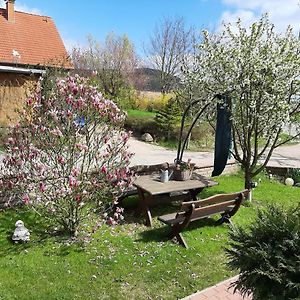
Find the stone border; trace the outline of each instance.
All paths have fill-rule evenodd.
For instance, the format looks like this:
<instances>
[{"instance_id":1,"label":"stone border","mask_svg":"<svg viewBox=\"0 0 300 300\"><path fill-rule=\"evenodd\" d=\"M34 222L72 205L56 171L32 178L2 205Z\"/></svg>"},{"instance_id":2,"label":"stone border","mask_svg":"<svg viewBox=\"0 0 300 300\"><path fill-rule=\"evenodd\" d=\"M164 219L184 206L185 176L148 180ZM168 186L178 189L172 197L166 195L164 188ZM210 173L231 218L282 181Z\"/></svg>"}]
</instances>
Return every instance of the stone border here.
<instances>
[{"instance_id":1,"label":"stone border","mask_svg":"<svg viewBox=\"0 0 300 300\"><path fill-rule=\"evenodd\" d=\"M234 174L240 170L240 167L238 163L236 162L232 162L227 164L222 174L228 175L230 174ZM207 177L211 177L212 172L214 168L213 165L207 165L209 166L197 167L198 168L194 171L199 174Z\"/></svg>"}]
</instances>

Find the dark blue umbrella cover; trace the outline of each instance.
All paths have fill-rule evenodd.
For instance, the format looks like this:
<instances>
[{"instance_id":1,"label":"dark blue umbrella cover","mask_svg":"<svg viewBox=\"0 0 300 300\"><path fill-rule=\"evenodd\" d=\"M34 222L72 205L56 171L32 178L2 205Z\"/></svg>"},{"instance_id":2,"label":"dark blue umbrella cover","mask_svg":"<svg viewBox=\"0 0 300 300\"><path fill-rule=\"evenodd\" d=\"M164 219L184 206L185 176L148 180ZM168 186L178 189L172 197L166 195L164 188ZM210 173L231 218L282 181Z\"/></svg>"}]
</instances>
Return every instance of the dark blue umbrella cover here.
<instances>
[{"instance_id":1,"label":"dark blue umbrella cover","mask_svg":"<svg viewBox=\"0 0 300 300\"><path fill-rule=\"evenodd\" d=\"M229 156L231 144L231 123L230 118L229 101L229 97L224 97L225 103L220 104L219 102L217 105L217 121L215 139L214 163L214 169L211 176L216 176L220 175L223 171L226 165Z\"/></svg>"}]
</instances>

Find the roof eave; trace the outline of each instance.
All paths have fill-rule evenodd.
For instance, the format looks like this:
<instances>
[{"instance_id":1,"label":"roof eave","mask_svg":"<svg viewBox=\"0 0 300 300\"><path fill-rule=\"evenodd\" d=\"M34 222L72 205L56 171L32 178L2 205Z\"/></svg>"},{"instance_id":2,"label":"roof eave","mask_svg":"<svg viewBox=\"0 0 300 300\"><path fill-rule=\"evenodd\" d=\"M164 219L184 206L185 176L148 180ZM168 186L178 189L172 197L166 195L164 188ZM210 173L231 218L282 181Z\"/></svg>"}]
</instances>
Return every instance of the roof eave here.
<instances>
[{"instance_id":1,"label":"roof eave","mask_svg":"<svg viewBox=\"0 0 300 300\"><path fill-rule=\"evenodd\" d=\"M25 69L34 69L38 70L55 69L62 69L67 71L72 70L75 68L72 66L65 66L47 65L43 65L37 64L39 65L27 64L14 63L6 62L0 62L0 66L7 67L11 67Z\"/></svg>"},{"instance_id":2,"label":"roof eave","mask_svg":"<svg viewBox=\"0 0 300 300\"><path fill-rule=\"evenodd\" d=\"M41 69L33 68L28 67L28 68L14 66L10 66L0 65L0 73L14 73L25 74L29 74L42 75L46 73L46 70Z\"/></svg>"}]
</instances>

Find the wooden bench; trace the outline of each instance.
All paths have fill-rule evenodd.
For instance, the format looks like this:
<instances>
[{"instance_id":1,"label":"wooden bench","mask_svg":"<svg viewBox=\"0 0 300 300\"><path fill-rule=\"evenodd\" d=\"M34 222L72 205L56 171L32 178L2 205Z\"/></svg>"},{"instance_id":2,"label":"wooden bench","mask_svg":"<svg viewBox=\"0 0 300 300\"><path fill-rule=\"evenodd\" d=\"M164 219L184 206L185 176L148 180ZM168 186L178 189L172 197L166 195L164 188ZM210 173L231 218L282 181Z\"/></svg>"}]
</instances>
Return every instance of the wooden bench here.
<instances>
[{"instance_id":1,"label":"wooden bench","mask_svg":"<svg viewBox=\"0 0 300 300\"><path fill-rule=\"evenodd\" d=\"M227 223L231 223L230 219L238 210L242 202L249 195L249 190L245 190L236 193L226 194L218 194L202 200L192 201L182 203L181 208L179 212L165 215L159 217L158 219L162 222L172 227L169 236L170 239L176 238L178 242L186 248L188 247L184 239L181 234L181 231L188 226L190 222L205 218L217 214L221 213L221 217L217 222L216 220L216 225L219 225L225 222Z\"/></svg>"}]
</instances>

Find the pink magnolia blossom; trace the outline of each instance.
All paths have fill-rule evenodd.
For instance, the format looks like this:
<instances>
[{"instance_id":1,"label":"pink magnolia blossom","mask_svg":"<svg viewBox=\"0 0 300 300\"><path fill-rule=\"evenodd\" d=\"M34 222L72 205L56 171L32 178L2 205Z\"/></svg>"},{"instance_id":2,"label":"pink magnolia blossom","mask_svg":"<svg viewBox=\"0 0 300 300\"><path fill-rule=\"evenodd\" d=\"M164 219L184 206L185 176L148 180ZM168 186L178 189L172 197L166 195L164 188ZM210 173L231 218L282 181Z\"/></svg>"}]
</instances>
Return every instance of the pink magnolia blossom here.
<instances>
[{"instance_id":1,"label":"pink magnolia blossom","mask_svg":"<svg viewBox=\"0 0 300 300\"><path fill-rule=\"evenodd\" d=\"M72 91L73 95L77 95L78 91L78 87L74 85L72 88Z\"/></svg>"},{"instance_id":2,"label":"pink magnolia blossom","mask_svg":"<svg viewBox=\"0 0 300 300\"><path fill-rule=\"evenodd\" d=\"M72 176L76 177L80 174L80 170L76 167L74 167L71 172Z\"/></svg>"},{"instance_id":3,"label":"pink magnolia blossom","mask_svg":"<svg viewBox=\"0 0 300 300\"><path fill-rule=\"evenodd\" d=\"M81 203L82 196L80 194L76 194L75 197L75 201L79 203L80 201Z\"/></svg>"},{"instance_id":4,"label":"pink magnolia blossom","mask_svg":"<svg viewBox=\"0 0 300 300\"><path fill-rule=\"evenodd\" d=\"M78 228L78 224L92 212L97 206L97 211L103 212L117 203L118 197L132 179L132 175L128 168L130 158L132 154L128 152L126 144L131 134L123 131L121 127L125 119L125 115L116 105L113 101L107 99L85 79L76 75L58 79L53 82L46 94L42 89L42 85L38 86L37 90L26 104L24 109L26 114L21 117L20 123L10 129L7 145L7 152L3 161L4 168L0 168L0 196L7 195L7 199L21 199L40 213L58 224L67 224L65 229L74 234ZM108 224L115 225L123 219L121 207L114 210L107 211L110 218L104 217ZM85 116L89 124L83 129L74 125L77 116ZM46 79L38 81L43 84Z\"/></svg>"},{"instance_id":5,"label":"pink magnolia blossom","mask_svg":"<svg viewBox=\"0 0 300 300\"><path fill-rule=\"evenodd\" d=\"M69 94L66 98L66 102L67 104L71 104L72 103L74 98L73 99L73 95ZM66 111L69 113L71 113L71 111L69 110Z\"/></svg>"},{"instance_id":6,"label":"pink magnolia blossom","mask_svg":"<svg viewBox=\"0 0 300 300\"><path fill-rule=\"evenodd\" d=\"M101 169L101 173L102 173L106 174L107 172L107 167L106 166L102 166Z\"/></svg>"},{"instance_id":7,"label":"pink magnolia blossom","mask_svg":"<svg viewBox=\"0 0 300 300\"><path fill-rule=\"evenodd\" d=\"M65 162L65 160L63 156L59 155L57 159L59 163L63 165Z\"/></svg>"},{"instance_id":8,"label":"pink magnolia blossom","mask_svg":"<svg viewBox=\"0 0 300 300\"><path fill-rule=\"evenodd\" d=\"M109 225L113 225L111 226L117 225L117 222L114 218L110 217L109 217L107 221L108 226Z\"/></svg>"},{"instance_id":9,"label":"pink magnolia blossom","mask_svg":"<svg viewBox=\"0 0 300 300\"><path fill-rule=\"evenodd\" d=\"M24 204L29 204L29 200L30 200L28 195L26 193L23 197L23 199L22 199Z\"/></svg>"},{"instance_id":10,"label":"pink magnolia blossom","mask_svg":"<svg viewBox=\"0 0 300 300\"><path fill-rule=\"evenodd\" d=\"M71 176L69 176L69 187L71 188L78 187L79 183L77 179L75 177Z\"/></svg>"},{"instance_id":11,"label":"pink magnolia blossom","mask_svg":"<svg viewBox=\"0 0 300 300\"><path fill-rule=\"evenodd\" d=\"M28 106L32 106L34 102L34 101L31 97L29 98L28 99L26 103Z\"/></svg>"},{"instance_id":12,"label":"pink magnolia blossom","mask_svg":"<svg viewBox=\"0 0 300 300\"><path fill-rule=\"evenodd\" d=\"M78 143L75 145L79 150L82 150L87 151L88 150L88 146L84 144Z\"/></svg>"},{"instance_id":13,"label":"pink magnolia blossom","mask_svg":"<svg viewBox=\"0 0 300 300\"><path fill-rule=\"evenodd\" d=\"M46 190L46 186L44 182L41 182L39 188L41 192L45 192Z\"/></svg>"},{"instance_id":14,"label":"pink magnolia blossom","mask_svg":"<svg viewBox=\"0 0 300 300\"><path fill-rule=\"evenodd\" d=\"M117 207L116 210L117 213L123 213L124 212L124 208Z\"/></svg>"},{"instance_id":15,"label":"pink magnolia blossom","mask_svg":"<svg viewBox=\"0 0 300 300\"><path fill-rule=\"evenodd\" d=\"M68 109L65 114L66 114L66 115L68 118L73 117L73 112L72 111Z\"/></svg>"}]
</instances>

